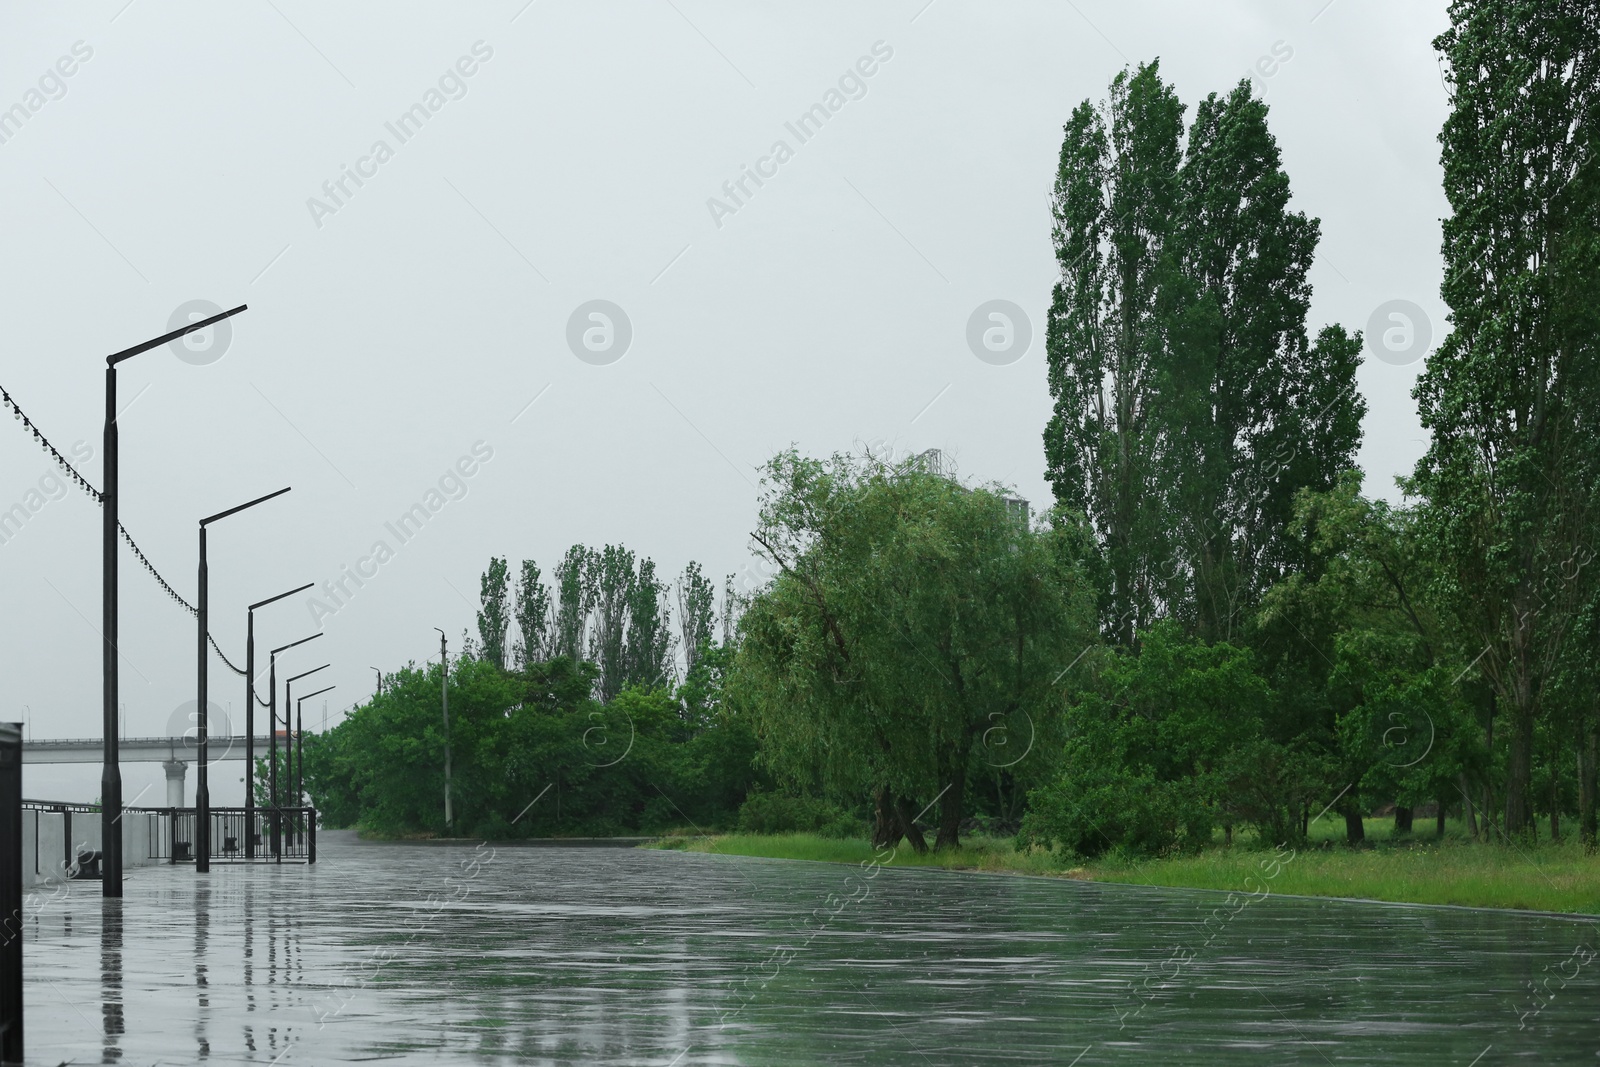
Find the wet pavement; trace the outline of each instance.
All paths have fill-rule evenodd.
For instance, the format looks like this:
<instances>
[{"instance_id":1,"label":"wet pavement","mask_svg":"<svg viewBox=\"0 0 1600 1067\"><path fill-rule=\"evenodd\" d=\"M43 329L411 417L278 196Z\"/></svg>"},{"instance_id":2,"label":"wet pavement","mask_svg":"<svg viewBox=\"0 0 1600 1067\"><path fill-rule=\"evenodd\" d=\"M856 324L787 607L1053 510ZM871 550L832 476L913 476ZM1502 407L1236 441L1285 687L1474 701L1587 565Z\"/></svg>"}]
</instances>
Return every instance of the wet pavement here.
<instances>
[{"instance_id":1,"label":"wet pavement","mask_svg":"<svg viewBox=\"0 0 1600 1067\"><path fill-rule=\"evenodd\" d=\"M615 848L430 847L357 843L350 834L323 833L316 866L182 868L131 869L121 903L102 901L97 882L45 888L28 899L26 1014L29 1063L332 1063L743 1064L1407 1064L1596 1063L1600 1045L1600 934L1594 924L1549 917L1132 888L1040 879L842 866Z\"/></svg>"}]
</instances>

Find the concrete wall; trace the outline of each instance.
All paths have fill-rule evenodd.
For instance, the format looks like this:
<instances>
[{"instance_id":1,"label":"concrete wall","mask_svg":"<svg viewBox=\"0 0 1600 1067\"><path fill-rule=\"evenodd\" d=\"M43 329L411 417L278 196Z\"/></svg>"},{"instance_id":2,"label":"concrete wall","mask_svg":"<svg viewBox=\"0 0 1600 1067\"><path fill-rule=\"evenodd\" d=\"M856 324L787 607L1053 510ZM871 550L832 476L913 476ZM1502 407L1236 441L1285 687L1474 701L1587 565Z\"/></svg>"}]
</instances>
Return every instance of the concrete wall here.
<instances>
[{"instance_id":1,"label":"concrete wall","mask_svg":"<svg viewBox=\"0 0 1600 1067\"><path fill-rule=\"evenodd\" d=\"M70 858L75 860L78 849L100 850L101 844L101 816L93 812L56 812L25 808L23 812L23 880L25 889L62 880L69 857L66 836L69 815L72 840ZM128 812L121 821L125 869L168 862L164 859L151 858L151 834L166 834L166 816L153 817L143 812Z\"/></svg>"}]
</instances>

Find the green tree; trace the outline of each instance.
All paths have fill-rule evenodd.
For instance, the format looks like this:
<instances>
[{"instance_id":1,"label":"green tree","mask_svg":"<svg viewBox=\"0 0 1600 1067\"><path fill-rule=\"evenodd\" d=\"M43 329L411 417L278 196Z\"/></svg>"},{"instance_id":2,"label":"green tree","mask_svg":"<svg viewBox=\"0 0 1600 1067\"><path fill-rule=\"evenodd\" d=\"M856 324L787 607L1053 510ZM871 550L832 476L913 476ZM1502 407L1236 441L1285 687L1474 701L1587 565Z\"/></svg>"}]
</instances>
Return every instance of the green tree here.
<instances>
[{"instance_id":1,"label":"green tree","mask_svg":"<svg viewBox=\"0 0 1600 1067\"><path fill-rule=\"evenodd\" d=\"M336 728L307 748L306 785L317 807L344 821L354 812L360 826L383 833L444 832L444 740L440 665L431 663L424 671L410 665L388 676L384 692L352 710ZM452 757L452 794L458 827L467 828L503 810L510 801L495 773L487 773L478 753L497 734L516 698L517 679L487 661L464 658L454 661L448 676Z\"/></svg>"},{"instance_id":2,"label":"green tree","mask_svg":"<svg viewBox=\"0 0 1600 1067\"><path fill-rule=\"evenodd\" d=\"M1164 438L1160 401L1171 302L1176 298L1178 256L1172 242L1177 224L1183 107L1154 62L1116 76L1104 105L1079 104L1065 127L1053 197L1053 238L1060 276L1054 288L1046 338L1048 381L1055 408L1044 434L1047 475L1060 505L1089 517L1103 550L1105 565L1100 615L1107 638L1127 647L1153 621L1166 595L1168 502L1159 453Z\"/></svg>"},{"instance_id":3,"label":"green tree","mask_svg":"<svg viewBox=\"0 0 1600 1067\"><path fill-rule=\"evenodd\" d=\"M1460 623L1434 595L1444 565L1433 553L1422 506L1389 504L1362 496L1360 474L1350 470L1330 492L1301 492L1289 533L1309 561L1305 569L1287 576L1265 596L1256 631L1270 673L1288 701L1272 726L1291 726L1275 738L1323 755L1327 774L1322 787L1330 803L1336 797L1352 844L1364 841L1363 815L1375 802L1396 801L1398 826L1408 830L1411 808L1427 800L1445 807L1469 798L1469 784L1484 774L1482 733L1462 679L1469 675L1474 651L1459 641Z\"/></svg>"},{"instance_id":4,"label":"green tree","mask_svg":"<svg viewBox=\"0 0 1600 1067\"><path fill-rule=\"evenodd\" d=\"M515 615L520 635L516 647L516 663L519 670L525 670L531 663L542 662L552 655L551 609L549 592L542 581L539 567L533 560L522 560L515 595Z\"/></svg>"},{"instance_id":5,"label":"green tree","mask_svg":"<svg viewBox=\"0 0 1600 1067\"><path fill-rule=\"evenodd\" d=\"M553 654L576 661L584 659L588 651L588 624L595 605L596 592L594 578L598 562L594 553L583 545L575 545L568 549L555 571L556 601L552 630Z\"/></svg>"},{"instance_id":6,"label":"green tree","mask_svg":"<svg viewBox=\"0 0 1600 1067\"><path fill-rule=\"evenodd\" d=\"M488 567L481 577L480 584L481 605L477 615L477 628L479 636L481 657L502 670L506 668L506 638L509 626L507 606L508 594L508 567L505 557L491 557Z\"/></svg>"},{"instance_id":7,"label":"green tree","mask_svg":"<svg viewBox=\"0 0 1600 1067\"><path fill-rule=\"evenodd\" d=\"M925 848L913 818L924 804L937 808L938 847L957 846L974 752L984 731L1021 708L1041 722L1059 711L1059 693L1051 684L1093 637L1092 606L1079 566L1084 548L1073 527L1030 528L1018 521L997 488L971 490L934 474L841 455L821 462L789 450L770 461L755 543L779 570L771 586L754 596L744 616L729 694L757 731L769 766L792 783L819 786L844 797L873 797L878 843L909 838L914 847Z\"/></svg>"},{"instance_id":8,"label":"green tree","mask_svg":"<svg viewBox=\"0 0 1600 1067\"><path fill-rule=\"evenodd\" d=\"M1483 653L1479 664L1510 724L1503 824L1511 835L1532 832L1534 735L1584 595L1582 583L1560 579L1560 566L1593 535L1595 513L1597 362L1593 326L1596 213L1594 135L1600 88L1600 11L1578 0L1454 0L1450 28L1434 42L1445 63L1453 105L1440 136L1445 190L1454 214L1444 221L1445 297L1454 329L1430 359L1414 391L1432 443L1416 470L1437 555L1454 563L1441 588Z\"/></svg>"},{"instance_id":9,"label":"green tree","mask_svg":"<svg viewBox=\"0 0 1600 1067\"><path fill-rule=\"evenodd\" d=\"M1318 236L1318 221L1289 210L1290 188L1262 103L1244 81L1229 94L1202 100L1184 142L1182 106L1153 63L1118 74L1102 107L1081 103L1066 126L1055 186L1054 240L1059 270L1046 339L1054 413L1044 435L1048 474L1060 505L1089 516L1103 552L1101 623L1110 641L1130 647L1157 616L1174 615L1206 641L1246 639L1245 625L1266 588L1298 561L1283 533L1299 488L1327 489L1353 462L1364 405L1353 388L1361 341L1330 325L1309 344L1305 324L1310 296L1307 275Z\"/></svg>"},{"instance_id":10,"label":"green tree","mask_svg":"<svg viewBox=\"0 0 1600 1067\"><path fill-rule=\"evenodd\" d=\"M1147 632L1137 654L1125 649L1107 650L1097 682L1072 702L1068 715L1068 739L1057 778L1032 793L1020 836L1022 843L1056 846L1089 858L1113 849L1140 855L1196 850L1210 843L1214 826L1223 818L1225 803L1261 759L1263 718L1270 704L1269 686L1256 670L1251 651L1223 644L1208 645L1185 635L1168 619ZM1265 830L1285 835L1290 830L1281 820Z\"/></svg>"},{"instance_id":11,"label":"green tree","mask_svg":"<svg viewBox=\"0 0 1600 1067\"><path fill-rule=\"evenodd\" d=\"M1268 107L1244 80L1226 96L1209 95L1196 109L1180 174L1178 239L1183 295L1173 303L1164 404L1171 438L1162 455L1173 493L1170 519L1182 569L1174 609L1191 631L1207 641L1240 641L1265 589L1300 561L1285 533L1299 489L1329 490L1340 472L1353 467L1365 405L1354 389L1362 342L1336 325L1323 328L1315 344L1308 343L1305 324L1311 295L1308 274L1318 239L1319 222L1289 208L1290 182L1268 124Z\"/></svg>"},{"instance_id":12,"label":"green tree","mask_svg":"<svg viewBox=\"0 0 1600 1067\"><path fill-rule=\"evenodd\" d=\"M628 682L626 632L630 609L637 585L634 553L622 546L608 545L597 555L593 571L594 595L594 625L590 640L590 658L600 669L597 694L603 702L610 702Z\"/></svg>"},{"instance_id":13,"label":"green tree","mask_svg":"<svg viewBox=\"0 0 1600 1067\"><path fill-rule=\"evenodd\" d=\"M692 673L704 649L711 647L715 629L715 589L712 582L704 577L699 562L689 561L678 582L678 593L680 641L684 651L686 676Z\"/></svg>"},{"instance_id":14,"label":"green tree","mask_svg":"<svg viewBox=\"0 0 1600 1067\"><path fill-rule=\"evenodd\" d=\"M657 578L654 561L645 556L639 560L636 576L628 595L624 656L626 684L644 687L662 686L671 682L675 676L670 615L665 584Z\"/></svg>"}]
</instances>

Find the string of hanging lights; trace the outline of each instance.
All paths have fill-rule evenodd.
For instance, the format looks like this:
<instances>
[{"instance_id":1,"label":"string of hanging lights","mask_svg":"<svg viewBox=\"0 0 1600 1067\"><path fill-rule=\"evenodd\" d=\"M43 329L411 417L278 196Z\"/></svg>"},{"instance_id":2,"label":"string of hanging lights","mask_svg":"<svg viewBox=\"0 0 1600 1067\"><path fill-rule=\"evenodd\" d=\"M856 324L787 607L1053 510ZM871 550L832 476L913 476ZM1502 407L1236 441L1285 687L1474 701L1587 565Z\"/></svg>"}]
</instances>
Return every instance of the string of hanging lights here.
<instances>
[{"instance_id":1,"label":"string of hanging lights","mask_svg":"<svg viewBox=\"0 0 1600 1067\"><path fill-rule=\"evenodd\" d=\"M20 408L10 394L0 387L0 403L11 410L14 416L74 482L96 500L100 501L100 493L91 486L72 466L65 457L42 433Z\"/></svg>"},{"instance_id":2,"label":"string of hanging lights","mask_svg":"<svg viewBox=\"0 0 1600 1067\"><path fill-rule=\"evenodd\" d=\"M0 386L0 404L12 412L15 419L22 423L23 427L50 456L69 478L99 504L103 503L102 496L68 461L29 418L6 390ZM124 526L119 521L117 530L136 558L169 597L191 615L197 614L197 609L182 598L158 571L132 538ZM244 676L246 672L229 661L208 632L208 642L225 665L237 675Z\"/></svg>"}]
</instances>

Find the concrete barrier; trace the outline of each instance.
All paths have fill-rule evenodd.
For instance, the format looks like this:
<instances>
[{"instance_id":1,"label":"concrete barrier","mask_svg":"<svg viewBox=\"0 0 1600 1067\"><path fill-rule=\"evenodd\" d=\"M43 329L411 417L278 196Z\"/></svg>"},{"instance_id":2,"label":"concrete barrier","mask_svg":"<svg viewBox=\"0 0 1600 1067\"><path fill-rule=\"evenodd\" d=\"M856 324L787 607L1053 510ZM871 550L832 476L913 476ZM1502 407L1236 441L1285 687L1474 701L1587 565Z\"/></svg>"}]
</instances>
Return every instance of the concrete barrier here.
<instances>
[{"instance_id":1,"label":"concrete barrier","mask_svg":"<svg viewBox=\"0 0 1600 1067\"><path fill-rule=\"evenodd\" d=\"M62 881L81 850L102 850L101 813L89 811L62 811L25 807L23 815L23 880L25 889ZM121 820L125 869L164 863L166 859L153 857L152 837L168 833L166 813L130 809Z\"/></svg>"}]
</instances>

